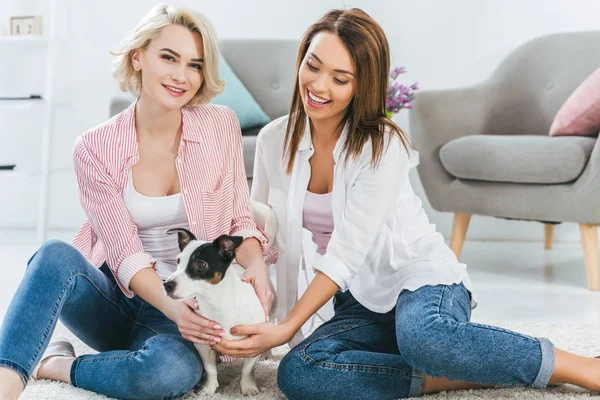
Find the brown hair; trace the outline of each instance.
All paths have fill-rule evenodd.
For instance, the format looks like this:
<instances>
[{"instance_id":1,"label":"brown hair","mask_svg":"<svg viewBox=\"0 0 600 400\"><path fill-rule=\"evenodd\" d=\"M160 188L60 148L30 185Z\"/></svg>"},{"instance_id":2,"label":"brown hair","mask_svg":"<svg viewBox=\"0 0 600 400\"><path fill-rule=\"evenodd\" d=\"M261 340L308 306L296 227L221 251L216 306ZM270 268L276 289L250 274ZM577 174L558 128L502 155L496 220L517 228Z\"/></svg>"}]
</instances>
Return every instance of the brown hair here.
<instances>
[{"instance_id":1,"label":"brown hair","mask_svg":"<svg viewBox=\"0 0 600 400\"><path fill-rule=\"evenodd\" d=\"M386 131L397 135L410 156L408 136L393 121L386 116L386 96L390 71L390 63L389 46L385 35L380 25L361 9L353 8L349 10L331 10L305 32L299 48L296 68L297 72L284 143L284 153L287 160L287 173L291 174L296 153L304 131L306 122L306 115L300 94L298 72L309 47L316 34L323 31L335 33L345 45L353 60L356 70L356 92L341 123L343 125L349 122L349 132L343 144L343 150L346 154L345 160L358 157L369 138L372 142L372 154L371 165L377 165L383 152Z\"/></svg>"}]
</instances>

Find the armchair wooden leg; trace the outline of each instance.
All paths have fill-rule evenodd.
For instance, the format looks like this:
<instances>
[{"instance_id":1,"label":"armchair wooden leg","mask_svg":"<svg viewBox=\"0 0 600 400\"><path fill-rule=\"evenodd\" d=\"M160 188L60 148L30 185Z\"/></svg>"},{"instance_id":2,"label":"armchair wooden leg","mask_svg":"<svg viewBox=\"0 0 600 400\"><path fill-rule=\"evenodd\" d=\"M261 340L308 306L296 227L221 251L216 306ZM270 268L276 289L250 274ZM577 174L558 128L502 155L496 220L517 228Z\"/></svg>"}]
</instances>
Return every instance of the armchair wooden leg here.
<instances>
[{"instance_id":1,"label":"armchair wooden leg","mask_svg":"<svg viewBox=\"0 0 600 400\"><path fill-rule=\"evenodd\" d=\"M544 233L545 231L544 237L545 249L552 249L553 245L554 233L554 228L555 228L554 224L544 224Z\"/></svg>"},{"instance_id":2,"label":"armchair wooden leg","mask_svg":"<svg viewBox=\"0 0 600 400\"><path fill-rule=\"evenodd\" d=\"M587 277L588 285L590 290L595 291L600 290L600 267L598 247L598 226L595 224L580 224L580 229Z\"/></svg>"},{"instance_id":3,"label":"armchair wooden leg","mask_svg":"<svg viewBox=\"0 0 600 400\"><path fill-rule=\"evenodd\" d=\"M463 245L470 220L472 214L460 213L455 213L454 218L452 232L450 243L450 248L455 254L458 260L461 254Z\"/></svg>"}]
</instances>

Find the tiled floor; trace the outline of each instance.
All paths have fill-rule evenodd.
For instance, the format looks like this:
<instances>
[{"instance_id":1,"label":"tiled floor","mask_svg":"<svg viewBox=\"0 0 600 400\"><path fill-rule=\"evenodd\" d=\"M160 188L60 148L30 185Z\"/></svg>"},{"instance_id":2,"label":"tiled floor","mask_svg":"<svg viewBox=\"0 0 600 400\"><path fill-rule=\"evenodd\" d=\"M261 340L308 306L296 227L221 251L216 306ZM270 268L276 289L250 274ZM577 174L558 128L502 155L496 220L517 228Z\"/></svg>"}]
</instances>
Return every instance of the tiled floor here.
<instances>
[{"instance_id":1,"label":"tiled floor","mask_svg":"<svg viewBox=\"0 0 600 400\"><path fill-rule=\"evenodd\" d=\"M600 293L592 293L587 288L586 277L580 243L558 243L553 250L545 251L542 243L502 242L484 242L468 241L464 245L462 259L468 266L479 305L473 313L473 320L481 322L500 321L522 322L577 323L600 324ZM4 315L25 268L26 262L36 249L35 232L22 230L20 231L0 231L0 259L2 263L0 285L0 320ZM68 241L73 237L73 232L52 232L50 236Z\"/></svg>"}]
</instances>

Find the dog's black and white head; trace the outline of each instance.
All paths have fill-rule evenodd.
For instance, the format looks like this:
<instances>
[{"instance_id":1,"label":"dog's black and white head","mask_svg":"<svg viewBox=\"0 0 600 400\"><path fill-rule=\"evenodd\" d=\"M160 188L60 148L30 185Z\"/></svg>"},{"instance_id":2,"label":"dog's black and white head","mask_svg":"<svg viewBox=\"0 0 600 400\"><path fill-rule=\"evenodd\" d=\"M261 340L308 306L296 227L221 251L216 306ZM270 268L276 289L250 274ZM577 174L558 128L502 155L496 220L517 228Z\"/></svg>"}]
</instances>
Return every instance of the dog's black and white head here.
<instances>
[{"instance_id":1,"label":"dog's black and white head","mask_svg":"<svg viewBox=\"0 0 600 400\"><path fill-rule=\"evenodd\" d=\"M178 265L177 270L163 283L167 295L176 299L182 299L189 298L200 292L208 286L220 283L234 258L236 248L241 245L243 238L239 236L233 236L223 235L211 242L198 241L192 233L183 228L169 229L166 234L177 233L180 251L177 261Z\"/></svg>"}]
</instances>

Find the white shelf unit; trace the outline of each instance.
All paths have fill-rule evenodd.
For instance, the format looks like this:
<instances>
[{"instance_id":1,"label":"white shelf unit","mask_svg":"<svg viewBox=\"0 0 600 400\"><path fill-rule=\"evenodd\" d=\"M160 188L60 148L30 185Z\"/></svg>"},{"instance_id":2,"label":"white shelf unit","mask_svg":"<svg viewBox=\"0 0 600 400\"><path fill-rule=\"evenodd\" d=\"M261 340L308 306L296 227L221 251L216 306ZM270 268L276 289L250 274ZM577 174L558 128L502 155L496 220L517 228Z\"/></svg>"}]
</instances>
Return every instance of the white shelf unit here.
<instances>
[{"instance_id":1,"label":"white shelf unit","mask_svg":"<svg viewBox=\"0 0 600 400\"><path fill-rule=\"evenodd\" d=\"M37 234L37 239L40 244L46 240L48 228L48 189L50 172L49 167L52 129L54 118L55 109L57 105L54 100L54 77L57 48L59 42L56 27L56 20L57 0L48 0L47 35L41 36L0 36L0 45L7 42L16 43L33 43L46 46L46 62L44 99L0 99L0 110L36 108L41 107L38 111L43 112L41 159L39 171L21 171L17 169L12 171L0 171L0 182L6 185L5 179L26 179L40 174L40 182L38 203L37 224L36 228Z\"/></svg>"}]
</instances>

